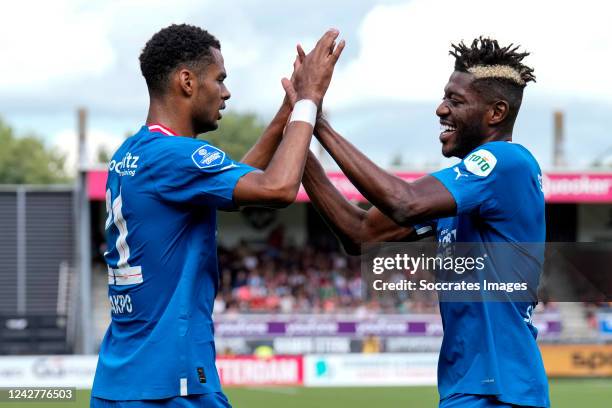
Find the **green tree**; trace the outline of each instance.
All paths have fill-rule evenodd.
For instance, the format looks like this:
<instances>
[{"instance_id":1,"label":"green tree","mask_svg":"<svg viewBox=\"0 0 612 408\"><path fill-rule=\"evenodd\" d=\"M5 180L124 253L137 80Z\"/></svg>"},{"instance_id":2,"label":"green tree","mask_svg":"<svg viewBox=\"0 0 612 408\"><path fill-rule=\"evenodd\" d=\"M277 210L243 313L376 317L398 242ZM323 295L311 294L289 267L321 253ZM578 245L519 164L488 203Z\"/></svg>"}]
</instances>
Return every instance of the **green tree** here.
<instances>
[{"instance_id":1,"label":"green tree","mask_svg":"<svg viewBox=\"0 0 612 408\"><path fill-rule=\"evenodd\" d=\"M107 165L110 162L112 154L103 146L99 146L97 151L96 154L96 160L97 164Z\"/></svg>"},{"instance_id":2,"label":"green tree","mask_svg":"<svg viewBox=\"0 0 612 408\"><path fill-rule=\"evenodd\" d=\"M202 139L206 140L225 151L233 160L240 160L261 135L265 129L265 125L258 119L256 115L249 113L244 114L238 113L227 113L219 123L219 128L213 132L206 133L198 136Z\"/></svg>"},{"instance_id":3,"label":"green tree","mask_svg":"<svg viewBox=\"0 0 612 408\"><path fill-rule=\"evenodd\" d=\"M13 129L0 119L0 184L48 184L65 182L69 180L64 169L65 156L56 151L46 147L43 141L37 136L32 134L19 137L15 135Z\"/></svg>"}]
</instances>

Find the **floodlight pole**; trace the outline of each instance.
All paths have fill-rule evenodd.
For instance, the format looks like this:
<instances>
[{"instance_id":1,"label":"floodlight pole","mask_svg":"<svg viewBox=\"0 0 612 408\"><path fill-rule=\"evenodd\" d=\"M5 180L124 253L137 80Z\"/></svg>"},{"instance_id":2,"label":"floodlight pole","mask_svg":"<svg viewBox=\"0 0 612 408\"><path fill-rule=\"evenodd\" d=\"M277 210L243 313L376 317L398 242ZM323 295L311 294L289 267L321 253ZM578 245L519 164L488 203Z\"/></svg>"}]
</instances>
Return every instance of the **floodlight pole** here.
<instances>
[{"instance_id":1,"label":"floodlight pole","mask_svg":"<svg viewBox=\"0 0 612 408\"><path fill-rule=\"evenodd\" d=\"M566 165L565 151L564 119L564 115L562 111L558 110L554 112L554 130L553 153L553 165L555 168L562 167Z\"/></svg>"},{"instance_id":2,"label":"floodlight pole","mask_svg":"<svg viewBox=\"0 0 612 408\"><path fill-rule=\"evenodd\" d=\"M80 348L80 352L84 354L93 354L93 349L91 327L92 327L91 282L91 244L90 215L88 194L87 171L86 130L86 125L87 111L83 108L78 109L78 160L77 164L78 178L78 186L77 190L78 200L78 256L80 276L80 337L81 341Z\"/></svg>"}]
</instances>

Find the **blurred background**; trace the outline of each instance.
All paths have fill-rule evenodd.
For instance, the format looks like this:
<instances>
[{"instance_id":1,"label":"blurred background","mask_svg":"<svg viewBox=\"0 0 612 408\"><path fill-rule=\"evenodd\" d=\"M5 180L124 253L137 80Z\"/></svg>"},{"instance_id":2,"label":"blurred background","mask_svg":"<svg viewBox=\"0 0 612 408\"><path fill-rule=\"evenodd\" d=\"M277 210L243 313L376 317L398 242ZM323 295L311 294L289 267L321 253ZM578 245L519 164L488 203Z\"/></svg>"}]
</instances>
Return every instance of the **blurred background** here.
<instances>
[{"instance_id":1,"label":"blurred background","mask_svg":"<svg viewBox=\"0 0 612 408\"><path fill-rule=\"evenodd\" d=\"M290 75L297 42L308 50L328 27L337 27L348 44L338 64L324 106L335 128L381 166L409 181L455 162L440 156L438 120L434 112L455 62L448 52L451 43L484 35L520 45L533 54L524 61L535 69L537 83L527 86L513 139L531 149L544 171L548 242L612 242L612 144L607 123L612 113L612 44L611 5L602 1L514 1L506 4L487 1L275 1L97 1L61 0L0 3L0 283L0 385L75 386L82 390L73 406L87 406L99 344L109 322L104 236L106 163L117 147L144 124L149 100L137 60L143 45L156 31L172 23L191 23L205 28L220 39L232 97L219 129L205 137L238 160L255 141L284 98L280 78ZM219 215L219 250L221 286L215 305L218 368L234 406L359 407L437 406L436 366L442 331L436 299L402 296L383 302L363 300L359 257L347 257L302 190L295 204L284 210L251 209ZM612 391L612 309L607 301L561 302L549 297L538 305L534 318L551 386L552 407L608 407ZM369 206L315 141L311 146L327 169L330 178L346 197L365 208ZM612 266L601 264L601 275L611 275Z\"/></svg>"}]
</instances>

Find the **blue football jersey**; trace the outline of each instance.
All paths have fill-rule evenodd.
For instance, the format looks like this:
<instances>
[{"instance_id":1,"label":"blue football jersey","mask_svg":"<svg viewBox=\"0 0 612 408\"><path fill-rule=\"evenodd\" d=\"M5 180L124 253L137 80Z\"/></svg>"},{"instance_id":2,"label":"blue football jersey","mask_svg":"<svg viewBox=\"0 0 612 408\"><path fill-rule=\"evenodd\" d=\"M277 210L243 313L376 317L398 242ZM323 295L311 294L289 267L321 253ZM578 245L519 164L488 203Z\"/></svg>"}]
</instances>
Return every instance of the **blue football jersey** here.
<instances>
[{"instance_id":1,"label":"blue football jersey","mask_svg":"<svg viewBox=\"0 0 612 408\"><path fill-rule=\"evenodd\" d=\"M219 280L216 241L216 209L233 207L233 191L238 179L255 168L231 160L223 151L205 141L173 135L169 130L159 125L142 127L138 133L126 140L113 156L109 164L106 197L107 214L106 229L109 296L112 320L101 345L92 393L96 397L112 400L158 399L182 395L201 394L221 391L215 364L212 311Z\"/></svg>"},{"instance_id":2,"label":"blue football jersey","mask_svg":"<svg viewBox=\"0 0 612 408\"><path fill-rule=\"evenodd\" d=\"M536 343L537 331L530 321L536 303L513 300L490 302L440 302L440 308L444 332L438 367L438 386L441 399L456 394L472 394L495 395L501 402L540 407L549 407L548 384L540 352ZM456 165L432 174L448 189L456 201L458 215L437 220L437 234L440 245L452 243L503 243L520 248L522 243L541 243L545 242L545 208L541 171L537 162L527 149L516 143L497 141L479 146ZM519 268L531 281L537 282L542 269L544 254L542 245L530 249L531 256L521 257Z\"/></svg>"}]
</instances>

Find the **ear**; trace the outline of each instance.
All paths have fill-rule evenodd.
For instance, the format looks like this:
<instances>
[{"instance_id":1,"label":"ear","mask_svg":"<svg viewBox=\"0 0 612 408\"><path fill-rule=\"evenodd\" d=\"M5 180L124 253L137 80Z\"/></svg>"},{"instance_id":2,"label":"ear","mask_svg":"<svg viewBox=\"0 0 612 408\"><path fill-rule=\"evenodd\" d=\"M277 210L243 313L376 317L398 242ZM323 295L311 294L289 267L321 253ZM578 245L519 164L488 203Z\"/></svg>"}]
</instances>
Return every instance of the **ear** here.
<instances>
[{"instance_id":1,"label":"ear","mask_svg":"<svg viewBox=\"0 0 612 408\"><path fill-rule=\"evenodd\" d=\"M509 113L509 105L507 101L503 100L498 100L491 105L489 112L489 118L488 123L493 126L502 123L507 117Z\"/></svg>"},{"instance_id":2,"label":"ear","mask_svg":"<svg viewBox=\"0 0 612 408\"><path fill-rule=\"evenodd\" d=\"M178 70L177 75L180 89L185 96L191 97L194 92L196 84L196 78L193 72L188 69L185 68Z\"/></svg>"}]
</instances>

